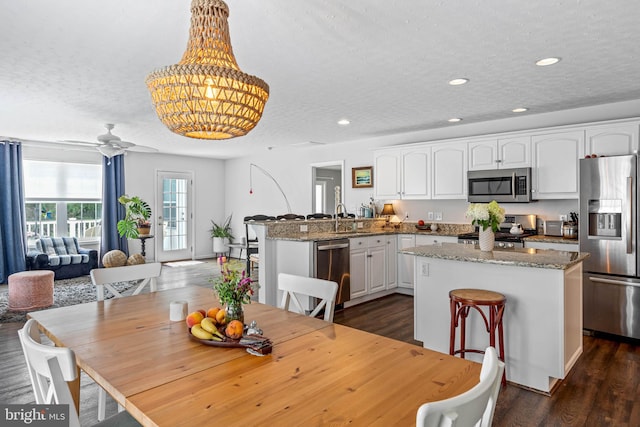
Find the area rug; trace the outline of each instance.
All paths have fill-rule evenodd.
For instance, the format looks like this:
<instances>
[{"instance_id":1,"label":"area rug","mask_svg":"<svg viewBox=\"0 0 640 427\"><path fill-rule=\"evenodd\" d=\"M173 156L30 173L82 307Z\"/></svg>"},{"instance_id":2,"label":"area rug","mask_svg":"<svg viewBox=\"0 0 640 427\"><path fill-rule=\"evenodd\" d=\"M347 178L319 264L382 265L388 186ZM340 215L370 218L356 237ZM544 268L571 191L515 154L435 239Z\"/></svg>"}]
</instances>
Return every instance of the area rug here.
<instances>
[{"instance_id":1,"label":"area rug","mask_svg":"<svg viewBox=\"0 0 640 427\"><path fill-rule=\"evenodd\" d=\"M185 261L169 262L162 264L169 267L176 267L191 266L201 264L204 262L202 261L198 261L193 260L189 261Z\"/></svg>"},{"instance_id":2,"label":"area rug","mask_svg":"<svg viewBox=\"0 0 640 427\"><path fill-rule=\"evenodd\" d=\"M90 276L83 276L71 279L59 280L54 282L54 304L43 309L68 306L97 300L96 290L91 281ZM14 311L8 310L8 290L0 290L0 323L21 322L26 321L26 314L29 312L41 310L41 309L34 309L26 311ZM113 284L114 288L120 292L124 292L137 284L137 281L131 282L122 282ZM105 299L109 299L114 296L109 292L105 292Z\"/></svg>"}]
</instances>

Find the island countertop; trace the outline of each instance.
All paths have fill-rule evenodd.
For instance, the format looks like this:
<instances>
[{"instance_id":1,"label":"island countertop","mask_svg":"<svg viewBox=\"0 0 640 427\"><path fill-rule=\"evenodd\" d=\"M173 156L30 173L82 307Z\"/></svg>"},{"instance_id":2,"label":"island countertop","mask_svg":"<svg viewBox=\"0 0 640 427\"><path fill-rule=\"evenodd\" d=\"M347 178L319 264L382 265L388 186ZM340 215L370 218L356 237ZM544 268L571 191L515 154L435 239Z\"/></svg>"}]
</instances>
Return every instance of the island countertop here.
<instances>
[{"instance_id":1,"label":"island countertop","mask_svg":"<svg viewBox=\"0 0 640 427\"><path fill-rule=\"evenodd\" d=\"M479 250L476 245L448 243L414 247L401 250L400 253L424 257L459 261L527 267L564 270L582 261L590 255L585 252L577 252L527 248L503 249L496 248L491 252L484 252Z\"/></svg>"}]
</instances>

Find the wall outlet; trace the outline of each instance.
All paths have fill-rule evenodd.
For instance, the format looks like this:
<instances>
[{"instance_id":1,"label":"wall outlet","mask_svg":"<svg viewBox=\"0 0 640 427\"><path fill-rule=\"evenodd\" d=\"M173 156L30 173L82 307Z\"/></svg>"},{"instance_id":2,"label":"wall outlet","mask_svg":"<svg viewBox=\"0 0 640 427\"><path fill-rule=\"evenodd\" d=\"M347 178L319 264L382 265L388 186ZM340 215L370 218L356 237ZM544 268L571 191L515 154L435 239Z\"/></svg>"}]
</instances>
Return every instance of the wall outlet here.
<instances>
[{"instance_id":1,"label":"wall outlet","mask_svg":"<svg viewBox=\"0 0 640 427\"><path fill-rule=\"evenodd\" d=\"M443 218L442 212L436 212L435 215L435 219L438 220L442 220Z\"/></svg>"},{"instance_id":2,"label":"wall outlet","mask_svg":"<svg viewBox=\"0 0 640 427\"><path fill-rule=\"evenodd\" d=\"M421 266L421 275L424 276L429 276L429 264L427 263L422 263Z\"/></svg>"},{"instance_id":3,"label":"wall outlet","mask_svg":"<svg viewBox=\"0 0 640 427\"><path fill-rule=\"evenodd\" d=\"M300 225L300 232L308 232L308 225Z\"/></svg>"},{"instance_id":4,"label":"wall outlet","mask_svg":"<svg viewBox=\"0 0 640 427\"><path fill-rule=\"evenodd\" d=\"M428 212L427 217L428 220L433 220L434 218L434 213L432 212Z\"/></svg>"},{"instance_id":5,"label":"wall outlet","mask_svg":"<svg viewBox=\"0 0 640 427\"><path fill-rule=\"evenodd\" d=\"M561 221L567 221L567 215L565 214L563 215L559 215L560 222Z\"/></svg>"},{"instance_id":6,"label":"wall outlet","mask_svg":"<svg viewBox=\"0 0 640 427\"><path fill-rule=\"evenodd\" d=\"M362 229L363 227L363 222L357 222L357 227L358 229Z\"/></svg>"}]
</instances>

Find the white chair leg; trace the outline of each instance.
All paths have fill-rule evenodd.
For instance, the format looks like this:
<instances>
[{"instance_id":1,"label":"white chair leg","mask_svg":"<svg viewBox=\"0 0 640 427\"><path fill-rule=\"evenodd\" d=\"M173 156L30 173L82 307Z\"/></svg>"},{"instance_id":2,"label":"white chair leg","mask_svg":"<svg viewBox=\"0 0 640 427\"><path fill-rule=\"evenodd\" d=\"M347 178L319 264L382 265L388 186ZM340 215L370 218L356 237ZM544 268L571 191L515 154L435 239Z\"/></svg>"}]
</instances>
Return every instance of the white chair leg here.
<instances>
[{"instance_id":1,"label":"white chair leg","mask_svg":"<svg viewBox=\"0 0 640 427\"><path fill-rule=\"evenodd\" d=\"M105 419L106 409L106 391L98 385L99 390L98 395L98 421L100 422L104 420Z\"/></svg>"}]
</instances>

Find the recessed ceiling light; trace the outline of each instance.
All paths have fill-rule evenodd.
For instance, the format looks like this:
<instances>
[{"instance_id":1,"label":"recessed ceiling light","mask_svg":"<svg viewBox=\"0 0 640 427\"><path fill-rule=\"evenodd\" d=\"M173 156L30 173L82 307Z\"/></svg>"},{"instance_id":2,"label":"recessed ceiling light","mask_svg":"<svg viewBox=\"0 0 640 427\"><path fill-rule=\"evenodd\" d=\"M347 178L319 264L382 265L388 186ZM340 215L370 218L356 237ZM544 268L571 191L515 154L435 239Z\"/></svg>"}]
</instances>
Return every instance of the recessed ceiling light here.
<instances>
[{"instance_id":1,"label":"recessed ceiling light","mask_svg":"<svg viewBox=\"0 0 640 427\"><path fill-rule=\"evenodd\" d=\"M462 78L458 78L448 81L449 85L461 85L466 84L469 80L470 79Z\"/></svg>"},{"instance_id":2,"label":"recessed ceiling light","mask_svg":"<svg viewBox=\"0 0 640 427\"><path fill-rule=\"evenodd\" d=\"M548 57L550 58L546 58L538 60L535 64L538 66L544 66L553 65L559 62L560 60L560 58L556 57Z\"/></svg>"},{"instance_id":3,"label":"recessed ceiling light","mask_svg":"<svg viewBox=\"0 0 640 427\"><path fill-rule=\"evenodd\" d=\"M337 123L342 126L345 126L350 124L350 121L347 119L342 119L337 122Z\"/></svg>"},{"instance_id":4,"label":"recessed ceiling light","mask_svg":"<svg viewBox=\"0 0 640 427\"><path fill-rule=\"evenodd\" d=\"M452 118L448 119L448 121L449 122L453 123L462 121L462 119L460 118Z\"/></svg>"},{"instance_id":5,"label":"recessed ceiling light","mask_svg":"<svg viewBox=\"0 0 640 427\"><path fill-rule=\"evenodd\" d=\"M520 107L522 108L516 108L511 111L515 113L519 113L523 112L528 111L528 108Z\"/></svg>"}]
</instances>

